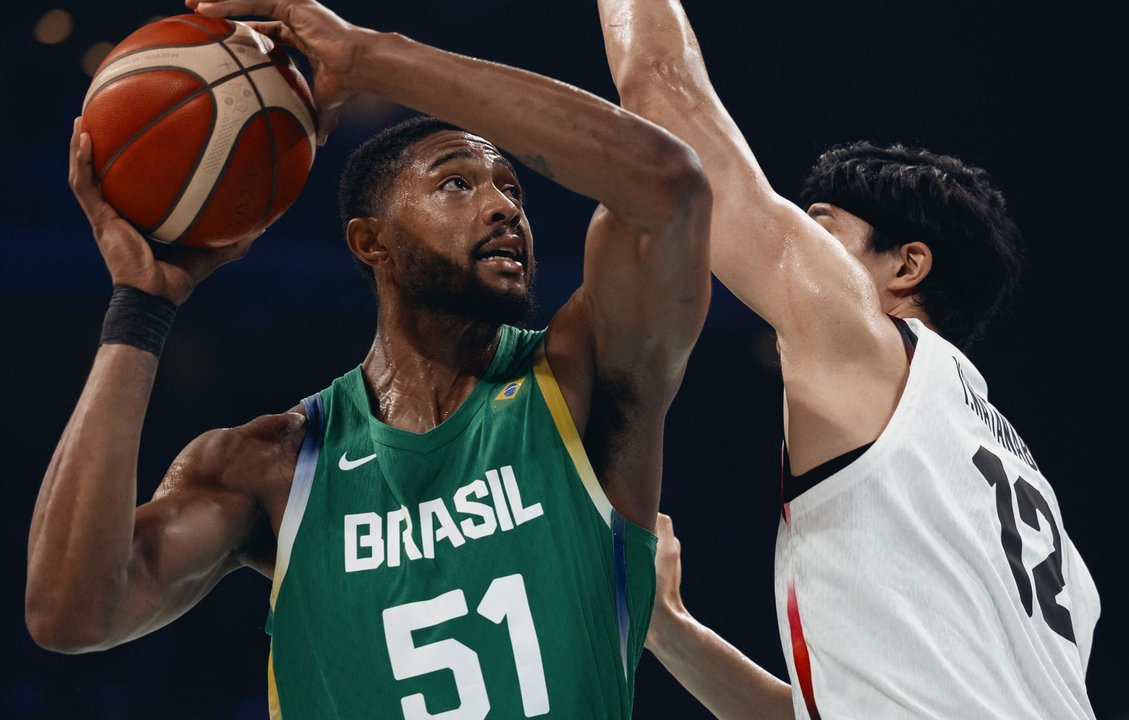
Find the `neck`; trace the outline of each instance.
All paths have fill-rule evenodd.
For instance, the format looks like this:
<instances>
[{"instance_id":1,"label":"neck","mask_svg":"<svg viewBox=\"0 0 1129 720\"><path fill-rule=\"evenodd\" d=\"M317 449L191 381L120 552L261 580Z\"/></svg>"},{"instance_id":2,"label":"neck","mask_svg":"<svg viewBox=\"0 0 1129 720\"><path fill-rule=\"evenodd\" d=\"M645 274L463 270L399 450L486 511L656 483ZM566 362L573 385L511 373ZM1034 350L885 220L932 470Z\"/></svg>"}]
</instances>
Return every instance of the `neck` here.
<instances>
[{"instance_id":1,"label":"neck","mask_svg":"<svg viewBox=\"0 0 1129 720\"><path fill-rule=\"evenodd\" d=\"M426 432L447 419L467 398L489 366L497 347L500 324L466 319L432 310L381 301L376 336L362 367L374 415L387 425L414 432Z\"/></svg>"},{"instance_id":2,"label":"neck","mask_svg":"<svg viewBox=\"0 0 1129 720\"><path fill-rule=\"evenodd\" d=\"M932 330L936 331L936 328L928 314L920 303L916 295L889 298L884 308L884 314L903 319L916 319L920 321Z\"/></svg>"}]
</instances>

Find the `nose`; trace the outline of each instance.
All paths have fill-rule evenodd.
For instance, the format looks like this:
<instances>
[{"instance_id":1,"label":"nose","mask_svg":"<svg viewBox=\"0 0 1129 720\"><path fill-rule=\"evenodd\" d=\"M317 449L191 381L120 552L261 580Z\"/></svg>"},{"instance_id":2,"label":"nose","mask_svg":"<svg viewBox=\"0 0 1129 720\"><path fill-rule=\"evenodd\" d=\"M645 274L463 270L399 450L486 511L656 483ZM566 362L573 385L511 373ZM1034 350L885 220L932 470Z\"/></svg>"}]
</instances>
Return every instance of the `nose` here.
<instances>
[{"instance_id":1,"label":"nose","mask_svg":"<svg viewBox=\"0 0 1129 720\"><path fill-rule=\"evenodd\" d=\"M484 224L488 226L511 224L517 219L520 212L520 207L514 199L492 184L485 194L486 199L483 204L482 217Z\"/></svg>"}]
</instances>

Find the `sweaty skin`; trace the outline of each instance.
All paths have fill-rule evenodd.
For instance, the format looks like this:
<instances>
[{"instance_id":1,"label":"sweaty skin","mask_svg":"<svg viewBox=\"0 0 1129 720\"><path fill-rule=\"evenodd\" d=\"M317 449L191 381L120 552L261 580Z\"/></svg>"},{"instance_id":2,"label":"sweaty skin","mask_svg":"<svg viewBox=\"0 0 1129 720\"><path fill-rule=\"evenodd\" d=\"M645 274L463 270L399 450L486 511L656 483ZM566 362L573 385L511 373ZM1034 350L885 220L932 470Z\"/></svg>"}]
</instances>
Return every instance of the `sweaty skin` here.
<instances>
[{"instance_id":1,"label":"sweaty skin","mask_svg":"<svg viewBox=\"0 0 1129 720\"><path fill-rule=\"evenodd\" d=\"M549 324L547 355L579 430L587 436L609 499L622 514L643 527L653 527L658 504L663 421L703 322L709 299L708 242L711 195L694 152L667 131L581 90L524 71L444 52L395 35L352 26L313 1L254 0L196 3L188 5L209 16L254 14L277 20L257 26L275 40L297 46L311 61L324 139L344 101L369 92L469 129L432 135L409 150L414 161L396 178L392 211L385 220L362 219L349 224L349 248L377 274L380 299L377 335L363 366L377 413L389 425L417 432L436 426L468 396L494 353L499 322L462 319L420 301L409 272L417 249L452 262L456 277L471 277L494 295L516 297L527 291L532 264L532 236L508 165L484 136L562 186L600 201L586 236L583 284ZM271 576L276 538L306 422L298 408L197 437L174 461L153 499L137 507L137 458L142 424L157 367L156 357L129 345L100 346L90 376L44 477L29 536L26 617L33 639L46 648L71 653L109 648L163 626L193 606L225 574L244 565ZM101 199L90 164L90 141L76 122L71 155L71 182L113 279L182 304L208 273L247 251L251 239L221 250L175 252L158 260L144 240ZM522 261L473 254L483 238L509 247ZM607 402L594 410L591 398L598 389Z\"/></svg>"},{"instance_id":2,"label":"sweaty skin","mask_svg":"<svg viewBox=\"0 0 1129 720\"><path fill-rule=\"evenodd\" d=\"M715 191L711 228L711 267L719 279L742 301L772 325L778 336L786 398L785 432L794 475L876 439L891 416L909 370L899 336L887 315L929 320L915 300L914 289L930 268L931 256L923 243L910 243L890 253L873 253L867 243L871 226L842 209L826 204L813 205L809 215L776 193L768 183L749 146L712 87L696 38L679 0L599 0L608 63L624 107L662 125L696 149Z\"/></svg>"},{"instance_id":3,"label":"sweaty skin","mask_svg":"<svg viewBox=\"0 0 1129 720\"><path fill-rule=\"evenodd\" d=\"M931 322L918 303L915 288L930 270L932 257L926 245L914 241L889 252L877 253L869 248L870 225L838 207L816 203L806 213L773 191L744 137L711 86L699 45L679 0L598 0L608 62L623 106L665 127L696 149L715 192L711 226L711 266L715 275L748 306L772 325L777 334L784 385L785 434L792 471L796 476L875 440L890 420L908 376L908 364L900 337L887 315ZM677 566L677 551L659 549L659 587L648 646L686 688L721 718L792 718L791 689L759 668L687 613L665 567Z\"/></svg>"}]
</instances>

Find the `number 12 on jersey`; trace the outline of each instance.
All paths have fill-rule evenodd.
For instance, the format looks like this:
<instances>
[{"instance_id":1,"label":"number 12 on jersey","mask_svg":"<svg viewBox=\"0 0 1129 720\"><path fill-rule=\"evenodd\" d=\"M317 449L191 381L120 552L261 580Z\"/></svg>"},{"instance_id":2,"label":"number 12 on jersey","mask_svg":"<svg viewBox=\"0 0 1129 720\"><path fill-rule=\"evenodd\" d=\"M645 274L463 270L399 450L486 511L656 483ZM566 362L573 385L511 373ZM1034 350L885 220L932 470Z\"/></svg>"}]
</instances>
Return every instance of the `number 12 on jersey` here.
<instances>
[{"instance_id":1,"label":"number 12 on jersey","mask_svg":"<svg viewBox=\"0 0 1129 720\"><path fill-rule=\"evenodd\" d=\"M1012 503L1012 487L1000 457L984 447L980 447L973 457L973 463L987 482L994 488L998 515L1001 525L1001 542L1010 566L1024 609L1029 617L1033 617L1032 578L1043 618L1049 628L1070 642L1077 644L1069 609L1059 604L1056 598L1065 588L1063 566L1061 534L1048 502L1035 487L1021 476L1016 479L1014 486L1019 515L1025 524L1038 531L1041 527L1039 515L1045 517L1053 537L1053 548L1050 554L1033 568L1031 579L1023 562L1023 546Z\"/></svg>"},{"instance_id":2,"label":"number 12 on jersey","mask_svg":"<svg viewBox=\"0 0 1129 720\"><path fill-rule=\"evenodd\" d=\"M401 704L405 720L483 720L491 708L478 656L474 650L451 638L416 646L411 632L467 615L468 608L464 591L456 589L430 599L387 608L382 612L385 637L394 677L401 680L447 669L453 673L460 701L459 707L435 714L428 713L423 693L402 697ZM525 717L535 717L547 714L550 708L541 654L523 578L519 573L493 580L476 609L476 613L498 625L506 619L515 662Z\"/></svg>"}]
</instances>

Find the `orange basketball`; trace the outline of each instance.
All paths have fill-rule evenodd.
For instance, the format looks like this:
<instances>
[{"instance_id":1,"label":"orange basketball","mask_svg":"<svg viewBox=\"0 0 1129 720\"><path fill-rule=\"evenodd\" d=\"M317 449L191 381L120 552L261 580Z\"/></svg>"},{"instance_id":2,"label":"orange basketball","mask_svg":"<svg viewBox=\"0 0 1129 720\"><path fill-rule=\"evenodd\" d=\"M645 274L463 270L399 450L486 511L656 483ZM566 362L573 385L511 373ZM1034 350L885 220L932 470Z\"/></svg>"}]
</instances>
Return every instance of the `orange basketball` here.
<instances>
[{"instance_id":1,"label":"orange basketball","mask_svg":"<svg viewBox=\"0 0 1129 720\"><path fill-rule=\"evenodd\" d=\"M315 153L315 113L310 89L286 53L243 23L183 14L151 23L131 34L105 58L94 77L83 106L83 130L91 135L94 167L105 199L125 218L153 240L191 247L217 247L269 226L295 201L307 178Z\"/></svg>"}]
</instances>

